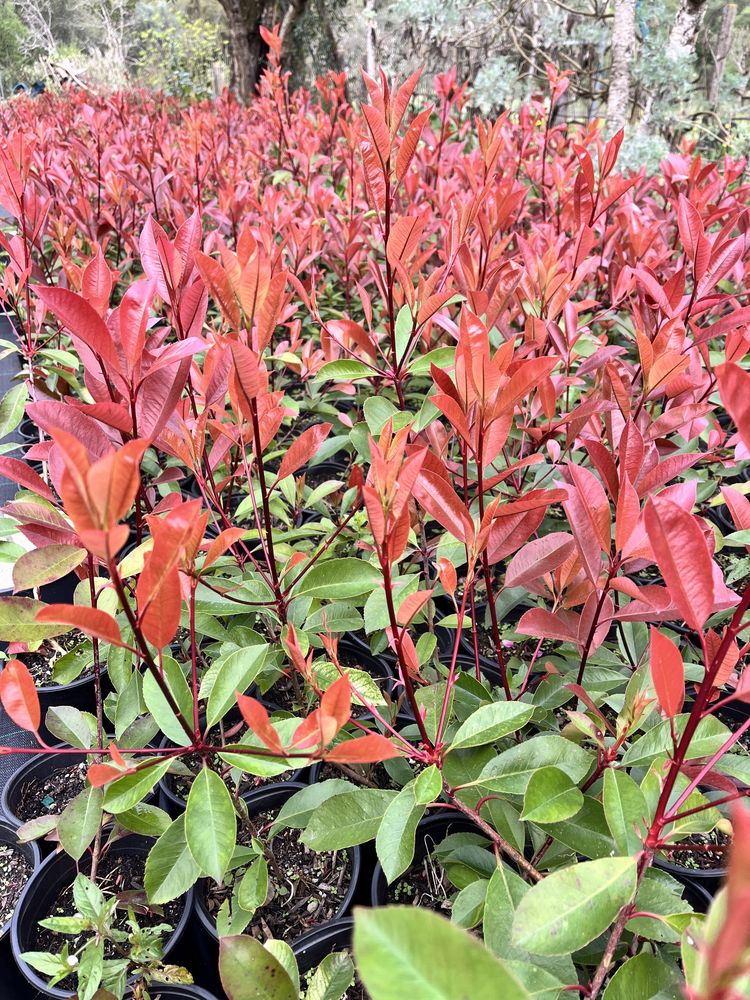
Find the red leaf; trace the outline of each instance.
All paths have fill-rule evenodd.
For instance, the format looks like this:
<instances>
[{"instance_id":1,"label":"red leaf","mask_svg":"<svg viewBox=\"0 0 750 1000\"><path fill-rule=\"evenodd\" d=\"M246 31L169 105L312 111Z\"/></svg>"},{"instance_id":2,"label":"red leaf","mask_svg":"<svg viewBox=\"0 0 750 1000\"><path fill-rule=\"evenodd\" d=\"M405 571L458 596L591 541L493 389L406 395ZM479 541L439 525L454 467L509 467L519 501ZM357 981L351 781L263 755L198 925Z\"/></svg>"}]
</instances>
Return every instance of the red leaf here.
<instances>
[{"instance_id":1,"label":"red leaf","mask_svg":"<svg viewBox=\"0 0 750 1000\"><path fill-rule=\"evenodd\" d=\"M553 532L538 539L534 539L517 552L510 562L506 571L505 586L510 588L528 583L554 570L564 562L575 548L573 536L563 532Z\"/></svg>"},{"instance_id":2,"label":"red leaf","mask_svg":"<svg viewBox=\"0 0 750 1000\"><path fill-rule=\"evenodd\" d=\"M716 369L721 399L734 422L744 445L750 450L750 373L743 371L736 363L726 363Z\"/></svg>"},{"instance_id":3,"label":"red leaf","mask_svg":"<svg viewBox=\"0 0 750 1000\"><path fill-rule=\"evenodd\" d=\"M94 307L78 294L64 288L35 285L34 290L40 299L55 316L59 322L101 359L103 369L119 371L119 361L111 335L104 321Z\"/></svg>"},{"instance_id":4,"label":"red leaf","mask_svg":"<svg viewBox=\"0 0 750 1000\"><path fill-rule=\"evenodd\" d=\"M323 442L327 437L333 425L329 423L322 423L309 428L302 433L294 442L285 454L280 466L276 479L277 483L290 475L307 462L315 455Z\"/></svg>"},{"instance_id":5,"label":"red leaf","mask_svg":"<svg viewBox=\"0 0 750 1000\"><path fill-rule=\"evenodd\" d=\"M375 763L401 756L400 752L390 741L380 734L370 734L359 738L345 741L325 753L323 759L340 763Z\"/></svg>"},{"instance_id":6,"label":"red leaf","mask_svg":"<svg viewBox=\"0 0 750 1000\"><path fill-rule=\"evenodd\" d=\"M108 308L112 285L112 276L100 247L97 246L96 253L83 270L81 291L84 297L100 316L104 316Z\"/></svg>"},{"instance_id":7,"label":"red leaf","mask_svg":"<svg viewBox=\"0 0 750 1000\"><path fill-rule=\"evenodd\" d=\"M704 534L696 518L670 501L649 499L645 509L645 525L655 558L673 601L686 623L695 630L701 630L713 610L714 600L713 569Z\"/></svg>"},{"instance_id":8,"label":"red leaf","mask_svg":"<svg viewBox=\"0 0 750 1000\"><path fill-rule=\"evenodd\" d=\"M102 787L114 780L121 777L128 772L108 764L93 764L88 767L87 776L90 784L94 787Z\"/></svg>"},{"instance_id":9,"label":"red leaf","mask_svg":"<svg viewBox=\"0 0 750 1000\"><path fill-rule=\"evenodd\" d=\"M327 745L351 718L351 687L347 675L342 675L326 689L321 698L319 713L320 713L320 724L323 744Z\"/></svg>"},{"instance_id":10,"label":"red leaf","mask_svg":"<svg viewBox=\"0 0 750 1000\"><path fill-rule=\"evenodd\" d=\"M136 593L138 604L140 624L146 639L158 649L162 649L172 641L179 625L182 602L179 572L176 562L165 565L158 552L153 551L147 556L143 572L139 576Z\"/></svg>"},{"instance_id":11,"label":"red leaf","mask_svg":"<svg viewBox=\"0 0 750 1000\"><path fill-rule=\"evenodd\" d=\"M35 683L27 667L18 659L10 659L0 674L0 702L11 720L22 729L33 732L38 731L41 719L41 708Z\"/></svg>"},{"instance_id":12,"label":"red leaf","mask_svg":"<svg viewBox=\"0 0 750 1000\"><path fill-rule=\"evenodd\" d=\"M21 460L0 455L0 476L4 476L14 482L32 491L38 495L54 503L55 499L53 494L49 487L36 472Z\"/></svg>"},{"instance_id":13,"label":"red leaf","mask_svg":"<svg viewBox=\"0 0 750 1000\"><path fill-rule=\"evenodd\" d=\"M199 251L194 254L194 262L210 293L219 307L223 317L233 331L239 330L240 324L240 312L238 303L226 272L219 262Z\"/></svg>"},{"instance_id":14,"label":"red leaf","mask_svg":"<svg viewBox=\"0 0 750 1000\"><path fill-rule=\"evenodd\" d=\"M554 639L569 642L576 643L578 639L577 630L559 616L543 609L534 608L524 613L517 626L517 631L523 634L545 639Z\"/></svg>"},{"instance_id":15,"label":"red leaf","mask_svg":"<svg viewBox=\"0 0 750 1000\"><path fill-rule=\"evenodd\" d=\"M203 564L203 569L207 568L214 562L229 548L245 534L244 529L238 528L229 528L222 531L209 545L206 554Z\"/></svg>"},{"instance_id":16,"label":"red leaf","mask_svg":"<svg viewBox=\"0 0 750 1000\"><path fill-rule=\"evenodd\" d=\"M94 637L115 645L122 645L120 629L116 621L112 616L100 609L76 605L56 604L51 604L40 609L36 616L36 621L63 624L79 629Z\"/></svg>"},{"instance_id":17,"label":"red leaf","mask_svg":"<svg viewBox=\"0 0 750 1000\"><path fill-rule=\"evenodd\" d=\"M653 626L650 631L650 658L651 674L658 703L665 715L673 719L681 710L684 702L684 666L678 647Z\"/></svg>"},{"instance_id":18,"label":"red leaf","mask_svg":"<svg viewBox=\"0 0 750 1000\"><path fill-rule=\"evenodd\" d=\"M396 160L396 176L398 183L402 181L408 169L415 152L425 125L429 118L432 111L430 107L417 114L408 127L400 146Z\"/></svg>"},{"instance_id":19,"label":"red leaf","mask_svg":"<svg viewBox=\"0 0 750 1000\"><path fill-rule=\"evenodd\" d=\"M237 703L243 718L252 732L271 750L283 756L284 750L278 734L270 723L268 713L263 705L254 698L236 692Z\"/></svg>"},{"instance_id":20,"label":"red leaf","mask_svg":"<svg viewBox=\"0 0 750 1000\"><path fill-rule=\"evenodd\" d=\"M458 540L471 544L474 536L474 524L465 507L448 481L428 470L423 468L415 484L414 495L427 512Z\"/></svg>"},{"instance_id":21,"label":"red leaf","mask_svg":"<svg viewBox=\"0 0 750 1000\"><path fill-rule=\"evenodd\" d=\"M399 624L406 625L413 619L431 598L433 591L431 590L418 591L407 596L400 605L397 612L397 620Z\"/></svg>"}]
</instances>

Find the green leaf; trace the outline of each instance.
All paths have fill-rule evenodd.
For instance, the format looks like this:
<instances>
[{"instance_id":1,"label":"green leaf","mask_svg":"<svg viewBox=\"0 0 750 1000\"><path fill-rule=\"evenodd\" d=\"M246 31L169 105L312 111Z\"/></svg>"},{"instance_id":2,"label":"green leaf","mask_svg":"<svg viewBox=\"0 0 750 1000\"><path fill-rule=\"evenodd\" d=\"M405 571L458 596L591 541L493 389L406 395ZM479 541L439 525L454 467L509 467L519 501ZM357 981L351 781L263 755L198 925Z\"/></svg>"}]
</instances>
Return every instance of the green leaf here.
<instances>
[{"instance_id":1,"label":"green leaf","mask_svg":"<svg viewBox=\"0 0 750 1000\"><path fill-rule=\"evenodd\" d=\"M628 767L650 763L653 759L672 750L670 719L665 719L648 731L627 749L622 759L622 764ZM710 757L724 744L731 734L728 728L713 716L707 716L700 721L687 751L685 759L690 760L702 757ZM689 714L682 714L673 719L678 740L682 735L689 718Z\"/></svg>"},{"instance_id":2,"label":"green leaf","mask_svg":"<svg viewBox=\"0 0 750 1000\"><path fill-rule=\"evenodd\" d=\"M283 967L293 984L298 995L300 991L300 979L299 970L296 958L290 945L281 940L272 938L264 942L264 946Z\"/></svg>"},{"instance_id":3,"label":"green leaf","mask_svg":"<svg viewBox=\"0 0 750 1000\"><path fill-rule=\"evenodd\" d=\"M27 386L23 382L7 390L0 403L0 438L3 438L18 426L23 417L27 396Z\"/></svg>"},{"instance_id":4,"label":"green leaf","mask_svg":"<svg viewBox=\"0 0 750 1000\"><path fill-rule=\"evenodd\" d=\"M292 795L284 804L278 814L272 829L276 832L286 827L301 829L307 825L310 819L323 802L335 795L353 791L357 788L350 782L340 779L330 779L325 781L309 785Z\"/></svg>"},{"instance_id":5,"label":"green leaf","mask_svg":"<svg viewBox=\"0 0 750 1000\"><path fill-rule=\"evenodd\" d=\"M234 935L220 938L219 969L222 985L228 1000L298 1000L299 994L282 964L255 938L245 935Z\"/></svg>"},{"instance_id":6,"label":"green leaf","mask_svg":"<svg viewBox=\"0 0 750 1000\"><path fill-rule=\"evenodd\" d=\"M512 747L493 758L484 768L478 782L481 787L496 792L523 795L533 772L543 766L554 766L564 771L576 785L585 778L594 762L591 754L576 744L558 735L539 735Z\"/></svg>"},{"instance_id":7,"label":"green leaf","mask_svg":"<svg viewBox=\"0 0 750 1000\"><path fill-rule=\"evenodd\" d=\"M343 952L338 952L326 956L312 975L307 991L306 1000L340 1000L344 994L354 982L354 966L349 956Z\"/></svg>"},{"instance_id":8,"label":"green leaf","mask_svg":"<svg viewBox=\"0 0 750 1000\"><path fill-rule=\"evenodd\" d=\"M529 1000L529 994L513 975L474 937L431 911L416 907L388 907L372 909L358 909L355 914L354 949L357 968L371 1000L402 1000L406 997L425 1000Z\"/></svg>"},{"instance_id":9,"label":"green leaf","mask_svg":"<svg viewBox=\"0 0 750 1000\"><path fill-rule=\"evenodd\" d=\"M534 954L549 955L568 955L592 941L610 926L623 906L632 900L636 886L636 864L633 858L614 857L579 863L552 873L531 888L518 906L513 925L513 943Z\"/></svg>"},{"instance_id":10,"label":"green leaf","mask_svg":"<svg viewBox=\"0 0 750 1000\"><path fill-rule=\"evenodd\" d=\"M230 793L219 775L205 765L193 782L188 797L185 815L185 833L191 854L202 870L217 882L221 882L231 861L236 841L236 816Z\"/></svg>"},{"instance_id":11,"label":"green leaf","mask_svg":"<svg viewBox=\"0 0 750 1000\"><path fill-rule=\"evenodd\" d=\"M436 800L442 791L442 778L440 770L433 764L420 773L416 779L414 791L415 799L416 803L420 805L426 805Z\"/></svg>"},{"instance_id":12,"label":"green leaf","mask_svg":"<svg viewBox=\"0 0 750 1000\"><path fill-rule=\"evenodd\" d=\"M261 671L265 663L269 647L264 644L249 646L231 653L221 661L208 699L207 710L207 726L212 727L236 704L235 692L239 691L243 695Z\"/></svg>"},{"instance_id":13,"label":"green leaf","mask_svg":"<svg viewBox=\"0 0 750 1000\"><path fill-rule=\"evenodd\" d=\"M570 956L532 956L530 952L514 944L512 940L512 927L517 907L531 888L516 872L504 865L499 865L490 878L485 901L483 920L483 934L486 945L497 958L535 964L564 983L573 983L576 979L576 971Z\"/></svg>"},{"instance_id":14,"label":"green leaf","mask_svg":"<svg viewBox=\"0 0 750 1000\"><path fill-rule=\"evenodd\" d=\"M398 793L394 791L368 788L359 788L353 791L340 794L326 800L313 814L301 839L310 848L317 851L336 850L358 845L374 838L388 806Z\"/></svg>"},{"instance_id":15,"label":"green leaf","mask_svg":"<svg viewBox=\"0 0 750 1000\"><path fill-rule=\"evenodd\" d=\"M574 816L583 806L584 798L582 793L565 772L553 766L546 766L533 773L527 785L520 819L536 823L556 823Z\"/></svg>"},{"instance_id":16,"label":"green leaf","mask_svg":"<svg viewBox=\"0 0 750 1000\"><path fill-rule=\"evenodd\" d=\"M642 840L636 828L644 829L644 821L648 816L648 810L644 796L638 784L625 771L606 768L604 775L602 798L606 820L613 837L619 854L633 855L642 849Z\"/></svg>"},{"instance_id":17,"label":"green leaf","mask_svg":"<svg viewBox=\"0 0 750 1000\"><path fill-rule=\"evenodd\" d=\"M320 369L313 380L316 382L329 380L348 381L360 378L378 376L378 372L362 362L354 360L340 360L326 363Z\"/></svg>"},{"instance_id":18,"label":"green leaf","mask_svg":"<svg viewBox=\"0 0 750 1000\"><path fill-rule=\"evenodd\" d=\"M168 703L152 674L148 671L143 678L143 697L148 710L157 722L161 731L172 742L179 746L190 746L191 740ZM178 663L173 658L165 656L163 660L163 677L184 719L191 723L193 716L193 698L186 679Z\"/></svg>"},{"instance_id":19,"label":"green leaf","mask_svg":"<svg viewBox=\"0 0 750 1000\"><path fill-rule=\"evenodd\" d=\"M167 772L172 761L162 757L143 769L117 779L107 786L104 797L104 808L109 812L116 814L130 810L144 798ZM139 766L148 762L139 761Z\"/></svg>"},{"instance_id":20,"label":"green leaf","mask_svg":"<svg viewBox=\"0 0 750 1000\"><path fill-rule=\"evenodd\" d=\"M181 896L191 888L200 876L201 869L194 859L188 847L185 831L185 814L178 816L151 848L145 866L144 884L149 901L153 904L157 905L166 903Z\"/></svg>"},{"instance_id":21,"label":"green leaf","mask_svg":"<svg viewBox=\"0 0 750 1000\"><path fill-rule=\"evenodd\" d=\"M465 929L471 929L479 925L482 921L489 882L487 879L479 878L462 888L453 900L450 917L453 923Z\"/></svg>"},{"instance_id":22,"label":"green leaf","mask_svg":"<svg viewBox=\"0 0 750 1000\"><path fill-rule=\"evenodd\" d=\"M381 574L377 568L363 560L351 557L344 557L315 564L305 575L294 593L295 597L314 597L318 599L337 600L355 597L368 593L381 582Z\"/></svg>"},{"instance_id":23,"label":"green leaf","mask_svg":"<svg viewBox=\"0 0 750 1000\"><path fill-rule=\"evenodd\" d=\"M396 316L395 329L396 360L399 364L404 356L414 326L414 322L409 305L403 305Z\"/></svg>"},{"instance_id":24,"label":"green leaf","mask_svg":"<svg viewBox=\"0 0 750 1000\"><path fill-rule=\"evenodd\" d=\"M57 830L60 842L65 851L76 861L80 860L88 847L94 839L102 819L103 789L87 785L64 809L57 822Z\"/></svg>"},{"instance_id":25,"label":"green leaf","mask_svg":"<svg viewBox=\"0 0 750 1000\"><path fill-rule=\"evenodd\" d=\"M415 799L415 781L410 781L396 796L390 803L384 814L376 835L376 852L389 885L410 866L414 856L416 828L425 811L425 805L417 803Z\"/></svg>"},{"instance_id":26,"label":"green leaf","mask_svg":"<svg viewBox=\"0 0 750 1000\"><path fill-rule=\"evenodd\" d=\"M46 714L45 723L50 732L63 742L82 749L90 749L95 743L97 726L95 717L70 706L59 705L49 708Z\"/></svg>"},{"instance_id":27,"label":"green leaf","mask_svg":"<svg viewBox=\"0 0 750 1000\"><path fill-rule=\"evenodd\" d=\"M534 964L521 962L516 960L510 960L505 963L507 968L513 973L527 990L534 1000L564 1000L566 995L562 990L563 986L571 980L561 980Z\"/></svg>"},{"instance_id":28,"label":"green leaf","mask_svg":"<svg viewBox=\"0 0 750 1000\"><path fill-rule=\"evenodd\" d=\"M500 701L479 707L459 728L451 744L451 749L462 749L492 743L522 728L534 713L534 706L512 701Z\"/></svg>"},{"instance_id":29,"label":"green leaf","mask_svg":"<svg viewBox=\"0 0 750 1000\"><path fill-rule=\"evenodd\" d=\"M429 374L431 364L434 364L441 368L445 369L453 365L455 358L455 348L449 347L437 348L423 355L419 355L413 360L409 366L409 370L411 374L416 376Z\"/></svg>"},{"instance_id":30,"label":"green leaf","mask_svg":"<svg viewBox=\"0 0 750 1000\"><path fill-rule=\"evenodd\" d=\"M37 623L35 619L38 612L46 606L43 602L24 597L5 597L0 599L0 641L9 643L14 642L37 644L49 638L63 634L69 630L69 626L43 623Z\"/></svg>"},{"instance_id":31,"label":"green leaf","mask_svg":"<svg viewBox=\"0 0 750 1000\"><path fill-rule=\"evenodd\" d=\"M614 974L607 985L602 1000L680 1000L683 996L679 977L675 969L651 954L644 952L626 961Z\"/></svg>"},{"instance_id":32,"label":"green leaf","mask_svg":"<svg viewBox=\"0 0 750 1000\"><path fill-rule=\"evenodd\" d=\"M364 400L363 406L364 416L371 434L375 437L379 436L383 428L389 419L394 419L399 412L395 405L383 396L370 396Z\"/></svg>"},{"instance_id":33,"label":"green leaf","mask_svg":"<svg viewBox=\"0 0 750 1000\"><path fill-rule=\"evenodd\" d=\"M551 825L540 824L541 828L559 842L572 850L589 858L601 858L611 856L617 853L614 841L607 826L602 805L598 800L590 796L584 796L583 806L571 819L560 821Z\"/></svg>"},{"instance_id":34,"label":"green leaf","mask_svg":"<svg viewBox=\"0 0 750 1000\"><path fill-rule=\"evenodd\" d=\"M250 864L241 880L238 891L238 903L242 909L251 914L265 903L268 893L269 882L268 873L268 865L264 856L261 855Z\"/></svg>"},{"instance_id":35,"label":"green leaf","mask_svg":"<svg viewBox=\"0 0 750 1000\"><path fill-rule=\"evenodd\" d=\"M58 580L81 564L87 556L87 549L66 544L51 544L44 547L32 549L18 558L13 568L13 579L15 591L30 590Z\"/></svg>"},{"instance_id":36,"label":"green leaf","mask_svg":"<svg viewBox=\"0 0 750 1000\"><path fill-rule=\"evenodd\" d=\"M160 837L169 827L171 823L170 817L162 808L146 803L139 802L128 811L117 813L117 823L129 831L145 836L156 838Z\"/></svg>"}]
</instances>

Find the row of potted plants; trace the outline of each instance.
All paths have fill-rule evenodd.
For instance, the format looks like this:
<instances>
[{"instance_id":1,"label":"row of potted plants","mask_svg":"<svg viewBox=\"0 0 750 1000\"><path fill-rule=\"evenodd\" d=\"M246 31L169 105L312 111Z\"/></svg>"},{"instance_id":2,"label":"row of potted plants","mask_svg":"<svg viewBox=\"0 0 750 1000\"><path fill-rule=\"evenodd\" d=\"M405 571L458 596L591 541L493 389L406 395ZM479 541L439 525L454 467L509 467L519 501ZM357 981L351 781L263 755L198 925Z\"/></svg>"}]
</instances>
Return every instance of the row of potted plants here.
<instances>
[{"instance_id":1,"label":"row of potted plants","mask_svg":"<svg viewBox=\"0 0 750 1000\"><path fill-rule=\"evenodd\" d=\"M750 562L748 312L742 297L750 251L744 162L703 163L686 148L652 177L615 170L621 138L554 122L568 76L549 67L550 94L495 122L471 121L468 92L450 74L437 80L438 107L409 112L417 77L395 86L366 78L369 102L356 110L345 101L343 78L321 80L316 97L291 90L278 65L278 34L268 33L271 58L256 101L246 110L230 98L190 107L146 95L44 97L37 118L18 103L0 159L0 202L14 221L4 236L3 302L15 325L24 373L0 406L0 423L11 429L28 415L24 443L5 442L0 468L20 489L3 511L4 556L13 562L14 593L0 599L2 710L38 741L2 796L16 839L16 880L8 891L13 959L36 990L88 1000L203 988L236 1000L260 996L389 1000L399 996L650 998L685 988L695 1000L719 1000L744 989L748 764L745 664Z\"/></svg>"}]
</instances>

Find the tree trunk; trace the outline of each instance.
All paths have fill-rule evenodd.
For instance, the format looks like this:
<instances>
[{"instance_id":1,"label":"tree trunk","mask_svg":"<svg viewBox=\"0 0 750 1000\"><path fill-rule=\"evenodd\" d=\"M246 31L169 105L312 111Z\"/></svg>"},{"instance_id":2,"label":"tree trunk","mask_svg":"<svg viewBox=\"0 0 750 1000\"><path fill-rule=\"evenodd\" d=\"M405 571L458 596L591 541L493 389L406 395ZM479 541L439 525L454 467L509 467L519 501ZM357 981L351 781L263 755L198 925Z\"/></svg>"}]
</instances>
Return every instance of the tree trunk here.
<instances>
[{"instance_id":1,"label":"tree trunk","mask_svg":"<svg viewBox=\"0 0 750 1000\"><path fill-rule=\"evenodd\" d=\"M374 78L377 72L377 57L376 53L377 45L375 0L367 0L365 7L366 27L366 65L368 75Z\"/></svg>"},{"instance_id":2,"label":"tree trunk","mask_svg":"<svg viewBox=\"0 0 750 1000\"><path fill-rule=\"evenodd\" d=\"M609 89L606 115L608 133L614 134L627 123L629 117L631 85L631 66L634 55L636 38L635 27L635 0L614 0L614 15L611 39L611 63Z\"/></svg>"},{"instance_id":3,"label":"tree trunk","mask_svg":"<svg viewBox=\"0 0 750 1000\"><path fill-rule=\"evenodd\" d=\"M306 6L308 0L291 0L291 1L282 21L279 33L281 41L281 54L282 66L286 69L291 69L291 56L292 50L294 29Z\"/></svg>"},{"instance_id":4,"label":"tree trunk","mask_svg":"<svg viewBox=\"0 0 750 1000\"><path fill-rule=\"evenodd\" d=\"M718 103L721 85L729 52L731 47L734 25L737 13L737 4L729 3L724 6L714 54L714 65L710 72L707 97L710 110L715 110Z\"/></svg>"},{"instance_id":5,"label":"tree trunk","mask_svg":"<svg viewBox=\"0 0 750 1000\"><path fill-rule=\"evenodd\" d=\"M341 73L343 69L343 65L338 43L333 30L329 14L325 4L324 0L315 0L315 5L323 36L325 40L326 46L329 51L331 64L329 68L337 73Z\"/></svg>"},{"instance_id":6,"label":"tree trunk","mask_svg":"<svg viewBox=\"0 0 750 1000\"><path fill-rule=\"evenodd\" d=\"M684 58L691 58L694 54L697 37L700 29L707 4L707 0L681 0L671 29L666 49L667 56L673 60Z\"/></svg>"},{"instance_id":7,"label":"tree trunk","mask_svg":"<svg viewBox=\"0 0 750 1000\"><path fill-rule=\"evenodd\" d=\"M220 0L227 17L232 65L232 84L241 100L246 101L252 97L262 72L266 48L259 31L262 21L264 6L263 0Z\"/></svg>"}]
</instances>

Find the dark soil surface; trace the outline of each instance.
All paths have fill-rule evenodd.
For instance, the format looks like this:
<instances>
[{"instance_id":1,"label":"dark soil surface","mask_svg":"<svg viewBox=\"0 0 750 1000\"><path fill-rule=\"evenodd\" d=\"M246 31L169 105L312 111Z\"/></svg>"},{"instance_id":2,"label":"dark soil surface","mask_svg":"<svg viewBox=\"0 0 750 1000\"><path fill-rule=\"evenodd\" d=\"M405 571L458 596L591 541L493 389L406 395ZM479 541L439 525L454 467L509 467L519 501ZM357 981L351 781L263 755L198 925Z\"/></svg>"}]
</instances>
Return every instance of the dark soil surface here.
<instances>
[{"instance_id":1,"label":"dark soil surface","mask_svg":"<svg viewBox=\"0 0 750 1000\"><path fill-rule=\"evenodd\" d=\"M266 856L269 868L269 900L259 909L245 932L264 942L270 937L292 940L312 928L335 916L349 887L352 876L352 864L348 851L313 852L300 842L300 830L285 829L266 841ZM204 899L209 914L216 914L225 899L230 898L234 882L244 876L244 867L234 871L225 886L207 882ZM254 831L247 826L240 832L239 842L249 844L253 833L271 824L277 811L268 811L254 816L252 822Z\"/></svg>"},{"instance_id":2,"label":"dark soil surface","mask_svg":"<svg viewBox=\"0 0 750 1000\"><path fill-rule=\"evenodd\" d=\"M37 687L41 688L55 686L56 682L53 678L53 671L55 663L66 653L82 642L87 637L80 631L75 629L52 640L48 640L40 646L39 650L24 656L24 661L32 676ZM90 675L93 671L93 666L81 671L81 676ZM83 652L77 655L84 656Z\"/></svg>"},{"instance_id":3,"label":"dark soil surface","mask_svg":"<svg viewBox=\"0 0 750 1000\"><path fill-rule=\"evenodd\" d=\"M297 697L292 680L289 676L283 675L273 684L264 697L277 708L292 713L307 713L317 705L317 699L312 692L305 691L306 697L302 705ZM338 657L339 664L344 668L360 671L369 675L375 683L381 689L389 683L390 678L373 674L367 665L363 664L354 650L339 650ZM356 702L353 697L352 702L352 718L358 719L367 715L368 711L365 706ZM303 682L300 678L299 686L303 688Z\"/></svg>"},{"instance_id":4,"label":"dark soil surface","mask_svg":"<svg viewBox=\"0 0 750 1000\"><path fill-rule=\"evenodd\" d=\"M3 844L0 848L0 926L4 925L11 917L18 899L34 869L21 852L11 845Z\"/></svg>"},{"instance_id":5,"label":"dark soil surface","mask_svg":"<svg viewBox=\"0 0 750 1000\"><path fill-rule=\"evenodd\" d=\"M145 858L118 854L115 847L100 860L97 880L97 884L106 895L116 895L121 899L111 926L128 932L128 906L132 907L139 926L145 928L165 923L174 927L179 920L185 903L179 899L160 907L148 906L143 885ZM59 953L67 941L71 954L84 945L88 939L85 934L76 938L70 935L62 935L45 928L37 927L36 935L30 950ZM61 892L55 904L46 916L73 916L76 912L71 885ZM57 985L63 989L76 989L75 977L71 976ZM117 957L110 942L105 942L105 958Z\"/></svg>"},{"instance_id":6,"label":"dark soil surface","mask_svg":"<svg viewBox=\"0 0 750 1000\"><path fill-rule=\"evenodd\" d=\"M742 723L733 715L720 709L713 714L731 731L735 732L739 729ZM750 755L750 730L739 738L731 748L731 752Z\"/></svg>"},{"instance_id":7,"label":"dark soil surface","mask_svg":"<svg viewBox=\"0 0 750 1000\"><path fill-rule=\"evenodd\" d=\"M441 865L428 853L422 862L411 867L404 875L389 886L386 893L386 904L393 904L419 906L446 915L450 914L452 907L452 896L455 891Z\"/></svg>"},{"instance_id":8,"label":"dark soil surface","mask_svg":"<svg viewBox=\"0 0 750 1000\"><path fill-rule=\"evenodd\" d=\"M21 785L19 801L16 811L18 818L24 822L46 815L61 813L71 800L84 788L87 770L86 762L82 762L56 769L45 777L32 778Z\"/></svg>"},{"instance_id":9,"label":"dark soil surface","mask_svg":"<svg viewBox=\"0 0 750 1000\"><path fill-rule=\"evenodd\" d=\"M711 871L726 867L728 860L728 854L727 850L731 843L731 837L722 831L715 830L708 834L693 834L681 841L680 844L687 844L696 845L697 850L663 851L664 855L671 863L690 870Z\"/></svg>"},{"instance_id":10,"label":"dark soil surface","mask_svg":"<svg viewBox=\"0 0 750 1000\"><path fill-rule=\"evenodd\" d=\"M399 785L395 783L381 762L374 765L346 765L340 766L330 763L324 763L321 768L318 781L344 778L371 787L383 789L400 789Z\"/></svg>"},{"instance_id":11,"label":"dark soil surface","mask_svg":"<svg viewBox=\"0 0 750 1000\"><path fill-rule=\"evenodd\" d=\"M203 757L198 753L191 753L180 758L181 762L194 772L191 776L185 775L167 775L168 786L174 795L186 800L196 776L200 771L203 765ZM276 776L263 777L247 774L243 775L240 782L240 796L253 789L280 782L291 780L291 771L286 771ZM207 765L217 773L227 772L227 785L233 794L235 785L229 779L229 767L217 754L207 757Z\"/></svg>"}]
</instances>

